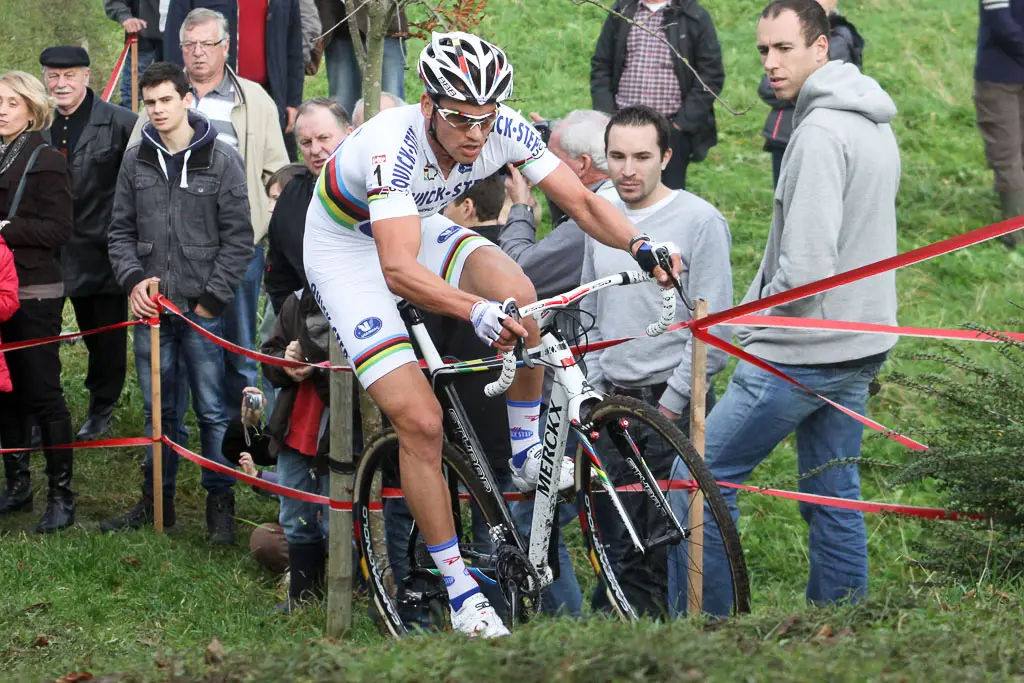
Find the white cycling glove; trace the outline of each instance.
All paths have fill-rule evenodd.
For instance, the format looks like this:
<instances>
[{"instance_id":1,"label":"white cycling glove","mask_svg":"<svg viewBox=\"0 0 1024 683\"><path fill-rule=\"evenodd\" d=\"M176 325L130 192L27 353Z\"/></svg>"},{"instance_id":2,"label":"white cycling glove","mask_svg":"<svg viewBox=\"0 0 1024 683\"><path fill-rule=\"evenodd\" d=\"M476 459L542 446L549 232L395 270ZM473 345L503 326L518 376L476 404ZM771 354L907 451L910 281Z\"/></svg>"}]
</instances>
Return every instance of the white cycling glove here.
<instances>
[{"instance_id":1,"label":"white cycling glove","mask_svg":"<svg viewBox=\"0 0 1024 683\"><path fill-rule=\"evenodd\" d=\"M484 343L491 345L498 339L503 329L503 320L508 317L504 310L504 305L492 301L480 300L474 304L471 310L470 320L473 325L475 333Z\"/></svg>"},{"instance_id":2,"label":"white cycling glove","mask_svg":"<svg viewBox=\"0 0 1024 683\"><path fill-rule=\"evenodd\" d=\"M640 245L636 253L635 258L638 264L648 275L653 275L654 269L659 265L655 253L659 249L665 248L671 257L672 254L680 254L679 248L672 242L666 242L660 243L651 241L648 237ZM646 235L641 235L639 239L646 238Z\"/></svg>"}]
</instances>

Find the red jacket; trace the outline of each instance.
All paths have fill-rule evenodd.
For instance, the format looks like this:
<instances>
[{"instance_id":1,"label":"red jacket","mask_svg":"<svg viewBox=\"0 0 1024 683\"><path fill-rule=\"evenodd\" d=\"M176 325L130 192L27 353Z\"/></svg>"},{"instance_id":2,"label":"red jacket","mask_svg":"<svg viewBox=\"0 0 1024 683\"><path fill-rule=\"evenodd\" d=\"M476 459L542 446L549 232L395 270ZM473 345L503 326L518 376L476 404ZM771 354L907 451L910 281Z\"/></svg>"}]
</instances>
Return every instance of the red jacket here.
<instances>
[{"instance_id":1,"label":"red jacket","mask_svg":"<svg viewBox=\"0 0 1024 683\"><path fill-rule=\"evenodd\" d=\"M4 322L10 319L18 309L20 305L18 296L19 284L13 254L0 236L0 322ZM9 392L13 390L9 372L4 354L0 351L0 391Z\"/></svg>"}]
</instances>

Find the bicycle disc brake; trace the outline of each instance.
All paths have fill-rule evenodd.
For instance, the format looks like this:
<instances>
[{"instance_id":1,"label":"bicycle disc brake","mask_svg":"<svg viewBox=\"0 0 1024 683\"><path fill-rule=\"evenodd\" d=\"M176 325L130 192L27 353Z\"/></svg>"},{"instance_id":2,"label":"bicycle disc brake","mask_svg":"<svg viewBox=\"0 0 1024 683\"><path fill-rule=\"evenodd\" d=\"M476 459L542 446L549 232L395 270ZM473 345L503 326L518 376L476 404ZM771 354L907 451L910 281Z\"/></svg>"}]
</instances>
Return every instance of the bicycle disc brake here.
<instances>
[{"instance_id":1,"label":"bicycle disc brake","mask_svg":"<svg viewBox=\"0 0 1024 683\"><path fill-rule=\"evenodd\" d=\"M526 621L536 615L540 607L540 576L526 554L517 547L509 544L501 544L498 549L495 561L495 570L499 586L510 610L510 624L514 624L518 621Z\"/></svg>"}]
</instances>

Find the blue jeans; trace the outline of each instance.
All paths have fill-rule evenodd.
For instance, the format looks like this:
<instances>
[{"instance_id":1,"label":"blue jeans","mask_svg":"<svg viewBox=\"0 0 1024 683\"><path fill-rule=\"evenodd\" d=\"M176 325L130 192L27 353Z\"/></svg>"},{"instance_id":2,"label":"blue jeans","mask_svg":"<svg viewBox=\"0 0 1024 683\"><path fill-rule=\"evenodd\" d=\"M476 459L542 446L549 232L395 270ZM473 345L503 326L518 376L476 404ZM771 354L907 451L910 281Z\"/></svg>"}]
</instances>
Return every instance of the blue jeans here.
<instances>
[{"instance_id":1,"label":"blue jeans","mask_svg":"<svg viewBox=\"0 0 1024 683\"><path fill-rule=\"evenodd\" d=\"M329 505L305 502L293 498L281 496L279 520L289 545L313 545L328 541ZM329 496L329 474L316 475L311 471L315 459L283 445L277 460L276 470L279 484L317 495Z\"/></svg>"},{"instance_id":2,"label":"blue jeans","mask_svg":"<svg viewBox=\"0 0 1024 683\"><path fill-rule=\"evenodd\" d=\"M179 433L179 426L184 417L179 398L180 387L179 378L186 374L191 387L201 440L201 455L225 465L230 465L222 454L222 442L229 420L223 401L224 351L206 339L176 316L160 317L160 344L162 433L174 440ZM139 385L143 398L146 435L152 435L152 384L150 372L150 331L139 328L134 335L134 354ZM179 457L172 450L163 448L163 494L168 497L174 497ZM201 484L209 493L233 487L234 479L203 467ZM208 319L187 311L186 316L212 334L223 336L223 317ZM153 492L152 451L151 447L144 462L144 491Z\"/></svg>"},{"instance_id":3,"label":"blue jeans","mask_svg":"<svg viewBox=\"0 0 1024 683\"><path fill-rule=\"evenodd\" d=\"M243 278L236 291L235 297L221 316L224 320L224 339L249 350L253 350L257 332L258 320L257 315L260 287L265 267L265 247L257 245ZM242 394L245 387L257 387L258 369L256 361L247 358L239 354L228 352L225 356L225 367L223 387L225 403L229 416L234 417L239 415Z\"/></svg>"},{"instance_id":4,"label":"blue jeans","mask_svg":"<svg viewBox=\"0 0 1024 683\"><path fill-rule=\"evenodd\" d=\"M799 472L806 473L833 461L860 458L862 425L809 393L747 363L740 362L725 393L707 421L706 460L716 480L742 484L754 470L789 433L796 432ZM866 596L868 576L867 543L863 514L857 511L800 503L801 514L809 526L810 573L805 596L810 603L827 603L845 600L858 600ZM860 414L865 413L868 385L881 367L881 362L850 368L823 368L777 364L781 371L822 395ZM704 541L704 611L724 617L731 611L732 595L727 562L718 528L706 506ZM814 476L800 481L800 492L851 499L860 499L860 477L856 464L829 466ZM739 520L735 489L721 489L734 520Z\"/></svg>"},{"instance_id":5,"label":"blue jeans","mask_svg":"<svg viewBox=\"0 0 1024 683\"><path fill-rule=\"evenodd\" d=\"M325 49L326 68L330 97L341 103L349 114L352 114L356 101L361 98L362 75L355 55L353 43L346 27L342 27L333 34L333 37ZM383 92L388 92L404 99L405 57L403 40L399 38L385 38L381 87Z\"/></svg>"},{"instance_id":6,"label":"blue jeans","mask_svg":"<svg viewBox=\"0 0 1024 683\"><path fill-rule=\"evenodd\" d=\"M271 338L276 323L277 317L274 311L269 297L264 296L265 302L263 316L263 320L259 328L259 344L261 349L263 344ZM265 404L263 414L266 416L272 416L278 393L278 388L273 385L263 374L260 379L261 384L259 388L263 391L265 398Z\"/></svg>"},{"instance_id":7,"label":"blue jeans","mask_svg":"<svg viewBox=\"0 0 1024 683\"><path fill-rule=\"evenodd\" d=\"M130 52L123 66L120 78L120 102L121 106L130 109L132 104L131 95L131 67L132 61ZM161 61L162 57L162 46L149 49L143 49L141 43L138 50L138 67L137 72L140 78L145 70L155 61ZM138 95L138 100L141 106L142 101L141 90Z\"/></svg>"}]
</instances>

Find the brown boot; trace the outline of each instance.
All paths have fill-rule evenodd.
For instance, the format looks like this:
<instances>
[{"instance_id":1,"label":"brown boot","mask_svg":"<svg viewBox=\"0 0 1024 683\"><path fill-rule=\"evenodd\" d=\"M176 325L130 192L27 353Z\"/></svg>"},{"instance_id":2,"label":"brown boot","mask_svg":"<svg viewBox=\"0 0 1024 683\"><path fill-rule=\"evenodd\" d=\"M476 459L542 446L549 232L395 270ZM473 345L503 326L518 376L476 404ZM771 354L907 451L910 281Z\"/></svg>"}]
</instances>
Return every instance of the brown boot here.
<instances>
[{"instance_id":1,"label":"brown boot","mask_svg":"<svg viewBox=\"0 0 1024 683\"><path fill-rule=\"evenodd\" d=\"M999 193L1003 221L1024 215L1024 192L1018 191L1007 191ZM1015 249L1018 244L1024 243L1024 230L1016 230L1018 231L1004 235L999 238L1002 243L1009 249Z\"/></svg>"}]
</instances>

